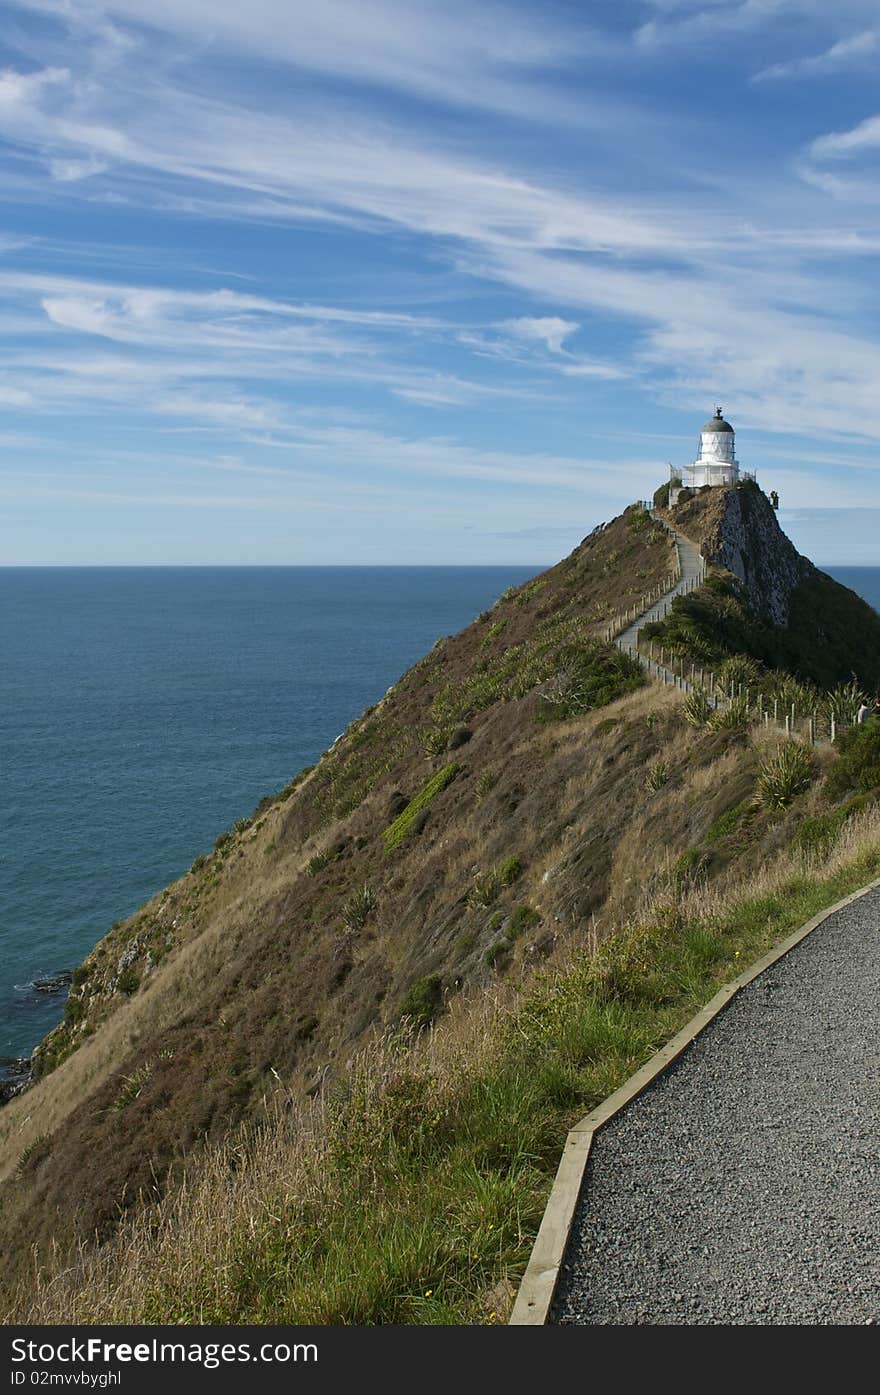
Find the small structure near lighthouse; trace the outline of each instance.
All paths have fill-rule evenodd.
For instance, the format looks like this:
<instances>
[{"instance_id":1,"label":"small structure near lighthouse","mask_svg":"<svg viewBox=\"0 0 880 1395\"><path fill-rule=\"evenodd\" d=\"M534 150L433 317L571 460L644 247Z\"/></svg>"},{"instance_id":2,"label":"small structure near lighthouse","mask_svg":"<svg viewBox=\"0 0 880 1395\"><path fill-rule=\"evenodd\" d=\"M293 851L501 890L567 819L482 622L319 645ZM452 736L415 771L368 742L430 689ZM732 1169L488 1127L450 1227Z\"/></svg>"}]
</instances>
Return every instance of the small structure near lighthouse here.
<instances>
[{"instance_id":1,"label":"small structure near lighthouse","mask_svg":"<svg viewBox=\"0 0 880 1395\"><path fill-rule=\"evenodd\" d=\"M754 473L740 472L739 463L735 455L735 435L733 427L724 418L720 407L716 407L714 416L703 426L700 439L699 456L693 463L679 470L670 465L669 503L672 507L676 504L683 489L695 490L715 486L732 486L745 479L754 480Z\"/></svg>"}]
</instances>

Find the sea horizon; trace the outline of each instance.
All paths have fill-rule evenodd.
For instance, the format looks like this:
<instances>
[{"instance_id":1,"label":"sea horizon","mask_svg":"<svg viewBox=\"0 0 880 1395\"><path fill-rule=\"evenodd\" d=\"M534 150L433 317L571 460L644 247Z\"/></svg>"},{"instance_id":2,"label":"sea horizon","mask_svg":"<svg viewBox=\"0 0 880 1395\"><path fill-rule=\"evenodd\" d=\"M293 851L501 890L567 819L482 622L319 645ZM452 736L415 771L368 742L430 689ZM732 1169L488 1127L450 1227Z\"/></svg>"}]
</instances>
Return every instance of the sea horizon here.
<instances>
[{"instance_id":1,"label":"sea horizon","mask_svg":"<svg viewBox=\"0 0 880 1395\"><path fill-rule=\"evenodd\" d=\"M83 570L96 571L119 570L301 570L307 569L346 570L400 570L404 569L435 570L498 570L506 567L523 568L550 568L564 558L558 557L540 562L484 563L234 563L64 563L42 562L0 563L0 571L43 570ZM813 561L813 565L819 570L852 572L880 570L880 561L874 564L859 564Z\"/></svg>"}]
</instances>

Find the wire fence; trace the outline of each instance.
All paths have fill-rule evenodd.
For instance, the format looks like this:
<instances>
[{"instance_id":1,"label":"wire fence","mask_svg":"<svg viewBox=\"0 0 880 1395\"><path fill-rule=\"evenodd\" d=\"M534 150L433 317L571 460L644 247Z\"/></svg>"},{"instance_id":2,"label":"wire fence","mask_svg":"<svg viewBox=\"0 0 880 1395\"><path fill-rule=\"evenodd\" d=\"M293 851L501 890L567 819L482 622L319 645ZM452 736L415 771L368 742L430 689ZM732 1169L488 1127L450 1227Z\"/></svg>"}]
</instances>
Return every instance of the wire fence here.
<instances>
[{"instance_id":1,"label":"wire fence","mask_svg":"<svg viewBox=\"0 0 880 1395\"><path fill-rule=\"evenodd\" d=\"M711 713L728 709L735 703L743 724L777 730L790 738L803 740L812 746L824 742L834 742L838 733L856 724L856 713L845 716L823 705L821 694L810 695L808 708L744 684L726 684L715 671L681 655L652 640L646 649L640 646L641 620L644 624L666 617L676 596L688 594L703 584L706 573L705 565L683 581L680 537L669 524L655 514L649 501L638 501L661 524L676 542L676 567L636 602L614 618L605 631L605 640L629 654L662 685L675 687L684 694L702 693ZM630 643L621 643L620 637L633 630Z\"/></svg>"}]
</instances>

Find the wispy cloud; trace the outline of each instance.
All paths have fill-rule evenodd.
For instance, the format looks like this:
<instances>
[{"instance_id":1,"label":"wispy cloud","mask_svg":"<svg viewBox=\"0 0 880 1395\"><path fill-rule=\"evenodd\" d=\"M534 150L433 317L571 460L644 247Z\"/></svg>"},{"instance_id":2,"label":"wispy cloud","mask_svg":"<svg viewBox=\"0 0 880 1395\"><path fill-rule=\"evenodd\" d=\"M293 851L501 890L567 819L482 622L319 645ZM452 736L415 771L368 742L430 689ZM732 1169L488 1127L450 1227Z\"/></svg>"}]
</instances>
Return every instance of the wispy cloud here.
<instances>
[{"instance_id":1,"label":"wispy cloud","mask_svg":"<svg viewBox=\"0 0 880 1395\"><path fill-rule=\"evenodd\" d=\"M838 40L822 52L771 64L755 73L752 80L757 81L820 77L839 73L872 61L880 51L880 30L870 29Z\"/></svg>"},{"instance_id":2,"label":"wispy cloud","mask_svg":"<svg viewBox=\"0 0 880 1395\"><path fill-rule=\"evenodd\" d=\"M0 198L9 204L9 233L0 234L0 402L23 435L49 433L80 472L100 444L118 452L118 473L141 470L126 449L136 437L164 459L216 454L216 472L247 475L253 494L291 468L335 488L411 490L486 493L552 491L583 508L648 488L691 410L698 421L720 393L740 428L829 459L775 462L797 493L818 473L846 472L847 452L880 439L880 340L873 323L878 194L873 171L880 121L832 82L814 86L815 104L780 104L783 79L871 69L878 32L875 0L735 0L627 0L615 10L533 0L428 0L416 7L396 0L252 0L15 0L0 79ZM621 425L645 432L636 458L571 445ZM515 518L482 531L517 533Z\"/></svg>"},{"instance_id":3,"label":"wispy cloud","mask_svg":"<svg viewBox=\"0 0 880 1395\"><path fill-rule=\"evenodd\" d=\"M880 116L875 115L864 119L855 126L843 131L829 133L815 139L810 148L810 153L813 159L821 161L841 159L872 152L880 148Z\"/></svg>"},{"instance_id":4,"label":"wispy cloud","mask_svg":"<svg viewBox=\"0 0 880 1395\"><path fill-rule=\"evenodd\" d=\"M551 119L584 120L585 104L564 101L541 76L548 66L612 47L610 41L580 24L567 23L562 14L532 12L502 0L483 0L478 13L464 0L421 0L417 8L391 0L323 0L318 6L303 0L254 0L245 7L236 0L112 0L90 4L60 0L12 0L16 8L51 14L103 39L98 53L105 74L115 60L143 54L147 34L162 35L165 63L185 64L190 56L201 52L207 40L214 51L232 56L239 62L266 61L336 81L343 79L401 91L421 99L518 115L526 101Z\"/></svg>"},{"instance_id":5,"label":"wispy cloud","mask_svg":"<svg viewBox=\"0 0 880 1395\"><path fill-rule=\"evenodd\" d=\"M577 332L580 324L557 317L531 317L524 316L504 322L502 328L516 338L543 344L553 353L559 354L563 352L564 341Z\"/></svg>"},{"instance_id":6,"label":"wispy cloud","mask_svg":"<svg viewBox=\"0 0 880 1395\"><path fill-rule=\"evenodd\" d=\"M874 0L836 0L832 7L823 0L648 0L655 12L655 17L640 24L634 34L636 45L648 50L674 46L699 48L722 40L733 41L740 37L746 40L778 36L784 42L790 44L792 38L802 38L805 29L817 25L849 28L860 19L877 16Z\"/></svg>"}]
</instances>

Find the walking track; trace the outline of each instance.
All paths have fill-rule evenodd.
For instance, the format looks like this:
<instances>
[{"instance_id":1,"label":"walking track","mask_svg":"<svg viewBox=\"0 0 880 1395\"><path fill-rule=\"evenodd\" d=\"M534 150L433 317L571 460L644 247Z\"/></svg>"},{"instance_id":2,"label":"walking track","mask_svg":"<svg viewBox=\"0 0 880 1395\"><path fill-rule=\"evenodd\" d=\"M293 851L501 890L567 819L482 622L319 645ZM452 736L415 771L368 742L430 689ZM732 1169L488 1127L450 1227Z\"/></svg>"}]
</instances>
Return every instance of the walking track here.
<instances>
[{"instance_id":1,"label":"walking track","mask_svg":"<svg viewBox=\"0 0 880 1395\"><path fill-rule=\"evenodd\" d=\"M595 1136L550 1321L560 1324L867 1324L880 1319L880 891L874 890L836 913L738 995L671 1067Z\"/></svg>"},{"instance_id":2,"label":"walking track","mask_svg":"<svg viewBox=\"0 0 880 1395\"><path fill-rule=\"evenodd\" d=\"M615 639L616 646L638 660L651 674L662 682L675 683L684 691L689 691L691 686L684 678L678 680L674 673L642 655L638 649L638 635L641 628L649 622L662 619L667 613L675 597L686 594L699 586L705 578L705 561L695 545L652 512L652 517L663 525L675 540L680 564L680 574L678 582Z\"/></svg>"}]
</instances>

